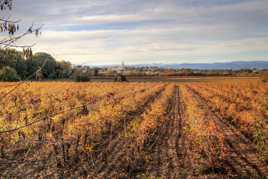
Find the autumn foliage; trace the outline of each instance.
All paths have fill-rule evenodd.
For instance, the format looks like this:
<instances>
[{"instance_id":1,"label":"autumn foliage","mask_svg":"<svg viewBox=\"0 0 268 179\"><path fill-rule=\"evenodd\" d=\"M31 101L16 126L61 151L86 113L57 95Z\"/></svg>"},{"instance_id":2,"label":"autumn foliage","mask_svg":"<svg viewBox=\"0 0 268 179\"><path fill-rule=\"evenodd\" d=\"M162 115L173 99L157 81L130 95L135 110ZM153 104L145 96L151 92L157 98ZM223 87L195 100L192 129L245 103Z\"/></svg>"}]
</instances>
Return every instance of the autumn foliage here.
<instances>
[{"instance_id":1,"label":"autumn foliage","mask_svg":"<svg viewBox=\"0 0 268 179\"><path fill-rule=\"evenodd\" d=\"M246 80L178 84L172 83L90 83L50 82L0 83L0 176L6 178L11 176L30 177L93 177L97 178L140 177L155 178L159 177L198 176L208 176L212 175L225 176L243 176L257 177L266 175L267 149L267 100L268 85L260 81Z\"/></svg>"}]
</instances>

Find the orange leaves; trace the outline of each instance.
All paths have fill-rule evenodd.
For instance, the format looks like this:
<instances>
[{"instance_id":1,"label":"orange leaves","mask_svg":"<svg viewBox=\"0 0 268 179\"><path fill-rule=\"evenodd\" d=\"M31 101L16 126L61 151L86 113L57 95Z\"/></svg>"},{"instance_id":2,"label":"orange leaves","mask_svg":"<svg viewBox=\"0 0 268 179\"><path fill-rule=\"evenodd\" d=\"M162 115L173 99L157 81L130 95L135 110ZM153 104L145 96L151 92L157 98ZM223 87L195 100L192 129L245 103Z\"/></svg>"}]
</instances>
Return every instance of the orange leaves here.
<instances>
[{"instance_id":1,"label":"orange leaves","mask_svg":"<svg viewBox=\"0 0 268 179\"><path fill-rule=\"evenodd\" d=\"M267 158L267 149L268 137L266 120L268 112L266 108L267 102L267 97L268 89L266 84L258 81L244 80L233 82L232 81L226 82L210 83L206 84L198 83L200 84L188 85L193 89L205 100L209 107L221 117L227 123L233 126L242 133L249 139L254 143L260 154L260 156L265 156L262 158Z\"/></svg>"},{"instance_id":2,"label":"orange leaves","mask_svg":"<svg viewBox=\"0 0 268 179\"><path fill-rule=\"evenodd\" d=\"M79 146L84 139L83 144L91 145L91 141L98 139L107 128L113 127L117 126L127 113L136 110L151 96L162 88L163 84L129 83L118 83L114 84L110 83L77 83L55 82L47 83L31 83L26 87L23 86L7 97L7 100L0 101L0 131L5 131L29 124L34 121L40 121L35 124L28 126L12 133L7 133L1 136L6 145L14 145L18 139L17 131L25 133L25 143L31 143L37 139L51 143L58 148L61 142L63 146L68 145L70 149L78 150ZM7 84L0 83L0 92L8 90ZM73 147L68 144L76 143ZM90 151L88 147L85 147L87 152ZM42 151L48 153L48 151Z\"/></svg>"},{"instance_id":3,"label":"orange leaves","mask_svg":"<svg viewBox=\"0 0 268 179\"><path fill-rule=\"evenodd\" d=\"M243 111L241 112L236 116L240 119L239 123L240 122L242 126L245 126L249 127L255 123L258 119L259 118L261 118L261 116L258 116L256 113L247 111Z\"/></svg>"},{"instance_id":4,"label":"orange leaves","mask_svg":"<svg viewBox=\"0 0 268 179\"><path fill-rule=\"evenodd\" d=\"M83 150L85 153L89 153L93 152L93 146L89 145L91 144L86 144L83 149Z\"/></svg>"},{"instance_id":5,"label":"orange leaves","mask_svg":"<svg viewBox=\"0 0 268 179\"><path fill-rule=\"evenodd\" d=\"M202 97L206 99L210 107L216 111L224 118L230 120L230 122L235 123L247 135L252 136L255 130L251 127L259 120L264 120L265 112L264 108L265 104L265 95L268 91L268 90L264 83L258 81L242 80L240 81L228 81L214 83L204 84L198 83L200 84L191 85L191 88L195 89Z\"/></svg>"},{"instance_id":6,"label":"orange leaves","mask_svg":"<svg viewBox=\"0 0 268 179\"><path fill-rule=\"evenodd\" d=\"M173 85L169 85L160 97L156 102L154 102L148 112L143 115L143 117L142 121L138 124L136 124L135 129L136 130L132 132L136 135L136 140L139 145L142 146L147 138L149 138L149 136L152 132L152 130L154 130L164 122L163 120L168 120L170 119L166 116L165 116L167 109L168 106L171 101L172 96L174 91L174 87Z\"/></svg>"},{"instance_id":7,"label":"orange leaves","mask_svg":"<svg viewBox=\"0 0 268 179\"><path fill-rule=\"evenodd\" d=\"M222 162L226 156L227 151L224 142L225 138L218 128L214 121L210 117L206 110L201 105L189 91L183 85L181 88L183 99L187 105L186 106L186 125L187 127L185 131L188 137L189 142L191 150L195 151L192 157L201 163L207 162L207 166L214 168L221 166Z\"/></svg>"}]
</instances>

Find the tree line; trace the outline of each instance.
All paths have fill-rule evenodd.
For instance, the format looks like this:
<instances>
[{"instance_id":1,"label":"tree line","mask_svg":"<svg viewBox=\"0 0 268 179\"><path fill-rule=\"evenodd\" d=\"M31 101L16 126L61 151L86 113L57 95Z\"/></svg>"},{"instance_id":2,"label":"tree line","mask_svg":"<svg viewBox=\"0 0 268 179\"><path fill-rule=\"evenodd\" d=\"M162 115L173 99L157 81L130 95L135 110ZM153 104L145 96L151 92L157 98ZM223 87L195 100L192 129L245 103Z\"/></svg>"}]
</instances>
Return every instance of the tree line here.
<instances>
[{"instance_id":1,"label":"tree line","mask_svg":"<svg viewBox=\"0 0 268 179\"><path fill-rule=\"evenodd\" d=\"M67 79L74 79L77 81L89 81L89 71L80 69L75 67L69 62L65 61L58 61L48 53L39 52L34 54L31 52L18 51L14 49L0 49L0 81L8 81L31 80L44 80Z\"/></svg>"}]
</instances>

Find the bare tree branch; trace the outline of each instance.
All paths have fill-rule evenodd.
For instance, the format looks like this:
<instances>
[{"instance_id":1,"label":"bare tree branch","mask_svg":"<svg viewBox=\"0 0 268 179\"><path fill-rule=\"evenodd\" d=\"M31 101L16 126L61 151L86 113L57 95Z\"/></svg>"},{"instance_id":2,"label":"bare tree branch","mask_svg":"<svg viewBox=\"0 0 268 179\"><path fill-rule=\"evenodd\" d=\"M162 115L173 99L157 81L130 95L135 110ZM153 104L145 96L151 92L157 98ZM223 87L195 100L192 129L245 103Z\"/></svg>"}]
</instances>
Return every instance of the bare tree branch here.
<instances>
[{"instance_id":1,"label":"bare tree branch","mask_svg":"<svg viewBox=\"0 0 268 179\"><path fill-rule=\"evenodd\" d=\"M20 20L10 20L2 18L0 18L0 22L12 23L16 24L22 21Z\"/></svg>"},{"instance_id":2,"label":"bare tree branch","mask_svg":"<svg viewBox=\"0 0 268 179\"><path fill-rule=\"evenodd\" d=\"M40 31L42 27L43 26L38 27L34 27L33 23L24 33L23 33L16 35L14 34L19 31L19 22L20 24L21 20L13 20L9 19L12 17L7 17L9 18L0 18L0 32L6 32L10 35L8 37L1 40L0 41L0 48L14 47L15 48L30 48L33 46L31 45L16 45L15 42L27 35L32 34L36 34L34 35L38 36L40 35ZM13 2L13 0L0 0L0 11L12 10Z\"/></svg>"}]
</instances>

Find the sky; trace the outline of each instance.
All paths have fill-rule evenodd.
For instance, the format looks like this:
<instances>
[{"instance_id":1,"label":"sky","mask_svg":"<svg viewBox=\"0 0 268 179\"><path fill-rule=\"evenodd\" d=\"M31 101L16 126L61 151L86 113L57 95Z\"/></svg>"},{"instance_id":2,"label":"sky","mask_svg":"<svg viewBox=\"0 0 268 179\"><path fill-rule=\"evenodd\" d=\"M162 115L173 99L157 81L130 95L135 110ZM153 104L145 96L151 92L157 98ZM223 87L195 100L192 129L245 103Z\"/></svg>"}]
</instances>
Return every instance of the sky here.
<instances>
[{"instance_id":1,"label":"sky","mask_svg":"<svg viewBox=\"0 0 268 179\"><path fill-rule=\"evenodd\" d=\"M38 26L43 24L42 35L38 38L28 37L21 40L18 44L29 44L36 43L32 50L51 53L58 60L66 60L76 64L96 65L111 64L119 64L123 61L128 64L171 63L203 63L235 61L268 60L268 0L14 0L14 7L11 13L13 18L21 19L22 27L26 28L33 23Z\"/></svg>"}]
</instances>

